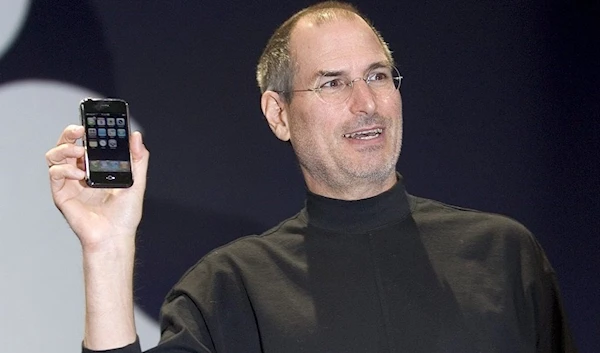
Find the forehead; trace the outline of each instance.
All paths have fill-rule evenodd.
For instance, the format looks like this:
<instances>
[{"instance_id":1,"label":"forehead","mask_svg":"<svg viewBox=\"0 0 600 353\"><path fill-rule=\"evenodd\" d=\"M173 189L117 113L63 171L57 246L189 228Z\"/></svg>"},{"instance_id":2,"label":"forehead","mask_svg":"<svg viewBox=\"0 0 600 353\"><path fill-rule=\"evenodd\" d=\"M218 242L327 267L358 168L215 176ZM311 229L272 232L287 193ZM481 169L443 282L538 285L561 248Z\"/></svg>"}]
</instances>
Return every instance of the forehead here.
<instances>
[{"instance_id":1,"label":"forehead","mask_svg":"<svg viewBox=\"0 0 600 353\"><path fill-rule=\"evenodd\" d=\"M387 60L384 50L376 35L367 23L356 14L335 17L324 22L317 23L309 18L304 18L299 21L292 32L290 40L290 50L296 67L298 79L302 80L319 71L334 71L361 72L375 62L382 62Z\"/></svg>"}]
</instances>

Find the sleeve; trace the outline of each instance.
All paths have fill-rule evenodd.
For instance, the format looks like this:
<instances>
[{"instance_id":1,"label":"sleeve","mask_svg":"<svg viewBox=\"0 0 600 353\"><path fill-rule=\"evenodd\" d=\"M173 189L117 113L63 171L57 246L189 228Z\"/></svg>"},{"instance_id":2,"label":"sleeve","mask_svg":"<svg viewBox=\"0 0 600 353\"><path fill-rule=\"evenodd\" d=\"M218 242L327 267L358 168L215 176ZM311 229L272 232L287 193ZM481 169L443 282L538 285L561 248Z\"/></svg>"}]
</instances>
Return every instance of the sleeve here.
<instances>
[{"instance_id":1,"label":"sleeve","mask_svg":"<svg viewBox=\"0 0 600 353\"><path fill-rule=\"evenodd\" d=\"M173 290L167 298L161 309L161 338L158 346L148 351L148 353L212 353L216 352L212 342L212 338L209 331L204 317L201 311L196 304L187 293L177 290Z\"/></svg>"},{"instance_id":2,"label":"sleeve","mask_svg":"<svg viewBox=\"0 0 600 353\"><path fill-rule=\"evenodd\" d=\"M542 270L542 274L537 287L536 304L537 330L537 352L542 353L577 353L578 351L576 347L570 331L556 275L541 247L537 243Z\"/></svg>"},{"instance_id":3,"label":"sleeve","mask_svg":"<svg viewBox=\"0 0 600 353\"><path fill-rule=\"evenodd\" d=\"M141 351L139 340L137 337L135 342L129 345L119 348L109 350L99 351L95 351L87 349L82 343L82 353L96 353L100 352L107 353L140 353Z\"/></svg>"}]
</instances>

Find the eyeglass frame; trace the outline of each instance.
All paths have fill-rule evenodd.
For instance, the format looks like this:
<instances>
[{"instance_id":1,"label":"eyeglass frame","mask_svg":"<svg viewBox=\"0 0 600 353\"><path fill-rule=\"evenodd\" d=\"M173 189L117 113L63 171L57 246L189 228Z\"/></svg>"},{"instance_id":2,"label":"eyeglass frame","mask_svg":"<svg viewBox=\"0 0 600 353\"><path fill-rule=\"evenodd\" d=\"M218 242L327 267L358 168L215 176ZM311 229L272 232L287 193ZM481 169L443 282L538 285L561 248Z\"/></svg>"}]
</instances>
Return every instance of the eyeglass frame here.
<instances>
[{"instance_id":1,"label":"eyeglass frame","mask_svg":"<svg viewBox=\"0 0 600 353\"><path fill-rule=\"evenodd\" d=\"M358 77L351 79L349 78L347 82L343 81L344 87L342 91L349 87L351 88L350 92L347 97L342 100L338 102L328 102L319 94L323 91L323 87L310 88L306 89L291 90L287 91L283 90L276 90L273 92L282 93L313 92L315 93L320 100L326 104L339 104L345 102L352 94L353 87L355 82L361 80L365 82L371 90L370 82L373 82L368 77L374 70L387 67L387 68L392 69L392 73L395 71L397 73L397 77L392 74L392 80L396 91L399 91L402 81L403 77L397 67L393 65L380 65L370 68L367 72L364 77ZM330 74L335 74L335 71L326 71L321 73L320 77L326 76ZM332 75L332 77L338 76L340 75Z\"/></svg>"}]
</instances>

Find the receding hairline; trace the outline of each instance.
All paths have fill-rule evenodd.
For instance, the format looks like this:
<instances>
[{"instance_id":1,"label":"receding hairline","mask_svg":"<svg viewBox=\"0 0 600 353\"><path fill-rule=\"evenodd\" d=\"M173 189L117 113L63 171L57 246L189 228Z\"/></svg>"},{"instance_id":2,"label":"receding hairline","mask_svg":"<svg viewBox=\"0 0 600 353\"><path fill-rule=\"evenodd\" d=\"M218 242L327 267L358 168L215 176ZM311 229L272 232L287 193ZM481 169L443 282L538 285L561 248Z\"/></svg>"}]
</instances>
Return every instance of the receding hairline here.
<instances>
[{"instance_id":1,"label":"receding hairline","mask_svg":"<svg viewBox=\"0 0 600 353\"><path fill-rule=\"evenodd\" d=\"M304 25L308 26L313 25L317 27L320 27L327 24L331 24L345 20L350 21L362 22L368 26L373 32L376 35L371 24L362 17L356 13L346 9L334 8L323 8L325 9L316 10L304 14L297 19L290 31L288 46L290 50L292 39L297 33L299 28Z\"/></svg>"},{"instance_id":2,"label":"receding hairline","mask_svg":"<svg viewBox=\"0 0 600 353\"><path fill-rule=\"evenodd\" d=\"M359 19L365 21L362 17L352 10L344 8L338 7L324 7L326 8L314 9L302 14L301 13L299 17L295 27L303 21L309 21L319 26L323 24L335 21L343 18L346 19Z\"/></svg>"},{"instance_id":3,"label":"receding hairline","mask_svg":"<svg viewBox=\"0 0 600 353\"><path fill-rule=\"evenodd\" d=\"M369 21L359 14L350 10L343 8L335 8L325 8L306 13L299 17L293 27L291 27L288 45L288 49L290 56L291 63L295 73L297 73L298 67L297 56L297 52L292 44L295 42L299 28L303 25L315 25L317 28L327 24L333 24L342 21L347 21L363 23L366 27L370 29L372 34L379 43L386 58L390 65L394 65L393 58L387 47L387 44Z\"/></svg>"}]
</instances>

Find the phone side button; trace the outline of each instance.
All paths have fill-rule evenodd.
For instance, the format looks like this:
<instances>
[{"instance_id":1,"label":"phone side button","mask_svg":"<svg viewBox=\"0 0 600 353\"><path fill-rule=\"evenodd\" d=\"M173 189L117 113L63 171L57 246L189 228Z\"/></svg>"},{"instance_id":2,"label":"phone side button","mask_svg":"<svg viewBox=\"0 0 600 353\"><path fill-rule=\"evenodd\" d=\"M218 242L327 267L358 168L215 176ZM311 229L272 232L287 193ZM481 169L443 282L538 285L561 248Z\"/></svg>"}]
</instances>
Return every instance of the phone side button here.
<instances>
[{"instance_id":1,"label":"phone side button","mask_svg":"<svg viewBox=\"0 0 600 353\"><path fill-rule=\"evenodd\" d=\"M112 181L116 179L116 177L112 175L108 175L107 177L106 175L106 179L110 181Z\"/></svg>"}]
</instances>

